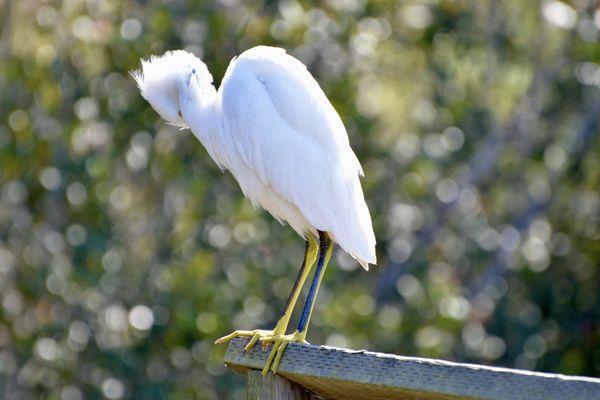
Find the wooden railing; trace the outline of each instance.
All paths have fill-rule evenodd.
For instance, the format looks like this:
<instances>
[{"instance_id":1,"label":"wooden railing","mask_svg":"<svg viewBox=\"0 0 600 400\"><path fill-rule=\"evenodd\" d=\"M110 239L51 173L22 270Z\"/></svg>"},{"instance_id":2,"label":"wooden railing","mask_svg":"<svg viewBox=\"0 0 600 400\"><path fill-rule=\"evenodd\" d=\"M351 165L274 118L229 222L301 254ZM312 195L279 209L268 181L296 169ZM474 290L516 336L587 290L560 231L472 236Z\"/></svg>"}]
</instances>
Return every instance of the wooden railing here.
<instances>
[{"instance_id":1,"label":"wooden railing","mask_svg":"<svg viewBox=\"0 0 600 400\"><path fill-rule=\"evenodd\" d=\"M432 359L399 356L395 355L293 343L289 344L279 366L277 375L270 374L263 378L260 373L271 348L262 349L259 345L246 354L243 350L248 339L236 338L230 342L223 361L234 370L247 376L247 399L252 400L287 399L291 400L310 399L338 399L342 400L365 399L536 399L586 400L600 399L600 379L587 377L569 376L479 365L458 363Z\"/></svg>"}]
</instances>

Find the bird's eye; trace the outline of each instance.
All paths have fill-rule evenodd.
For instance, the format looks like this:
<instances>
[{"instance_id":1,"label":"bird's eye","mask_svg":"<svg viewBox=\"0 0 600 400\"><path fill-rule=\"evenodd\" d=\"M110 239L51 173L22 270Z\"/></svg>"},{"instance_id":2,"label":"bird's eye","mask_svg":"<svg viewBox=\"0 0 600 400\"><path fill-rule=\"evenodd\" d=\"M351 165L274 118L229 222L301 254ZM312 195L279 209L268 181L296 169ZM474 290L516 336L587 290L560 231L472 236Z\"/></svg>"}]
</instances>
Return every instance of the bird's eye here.
<instances>
[{"instance_id":1,"label":"bird's eye","mask_svg":"<svg viewBox=\"0 0 600 400\"><path fill-rule=\"evenodd\" d=\"M196 72L196 70L194 69L192 69L192 74L195 74Z\"/></svg>"}]
</instances>

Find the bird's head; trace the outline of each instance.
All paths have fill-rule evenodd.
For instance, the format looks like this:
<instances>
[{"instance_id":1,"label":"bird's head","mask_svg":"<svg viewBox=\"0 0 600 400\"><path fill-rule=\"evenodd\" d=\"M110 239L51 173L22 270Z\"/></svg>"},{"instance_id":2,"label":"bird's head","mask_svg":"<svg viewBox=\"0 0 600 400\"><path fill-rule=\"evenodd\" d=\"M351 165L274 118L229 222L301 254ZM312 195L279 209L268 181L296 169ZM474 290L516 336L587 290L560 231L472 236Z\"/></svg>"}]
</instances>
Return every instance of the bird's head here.
<instances>
[{"instance_id":1,"label":"bird's head","mask_svg":"<svg viewBox=\"0 0 600 400\"><path fill-rule=\"evenodd\" d=\"M130 73L136 81L142 95L151 105L154 110L168 123L178 126L187 126L182 116L182 103L193 99L197 94L198 89L208 85L212 86L212 78L205 64L193 54L182 50L167 51L163 56L153 56L146 60L141 60L142 68Z\"/></svg>"}]
</instances>

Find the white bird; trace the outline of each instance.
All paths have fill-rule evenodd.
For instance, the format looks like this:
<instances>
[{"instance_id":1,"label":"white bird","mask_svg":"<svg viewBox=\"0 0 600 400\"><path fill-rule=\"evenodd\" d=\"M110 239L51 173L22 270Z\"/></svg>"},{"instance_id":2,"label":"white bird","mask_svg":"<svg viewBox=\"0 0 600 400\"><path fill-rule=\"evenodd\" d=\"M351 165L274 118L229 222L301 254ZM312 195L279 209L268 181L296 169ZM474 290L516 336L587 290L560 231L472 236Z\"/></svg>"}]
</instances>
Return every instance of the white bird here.
<instances>
[{"instance_id":1,"label":"white bird","mask_svg":"<svg viewBox=\"0 0 600 400\"><path fill-rule=\"evenodd\" d=\"M292 341L305 343L306 331L320 282L335 242L365 268L376 263L375 240L371 220L359 179L363 172L359 162L349 144L347 133L341 119L318 84L303 64L280 48L259 46L246 51L231 61L218 92L213 85L213 79L205 64L192 54L181 50L173 51L142 61L142 69L132 73L143 96L163 119L176 126L189 127L221 169L230 171L239 184L244 195L256 206L260 206L281 222L287 222L306 242L304 261L281 318L273 330L237 331L216 341L223 343L237 336L251 336L246 348L249 352L260 339L263 345L274 343L262 374L276 370L287 344ZM317 265L298 328L293 334L286 335L286 329L298 296L317 257Z\"/></svg>"}]
</instances>

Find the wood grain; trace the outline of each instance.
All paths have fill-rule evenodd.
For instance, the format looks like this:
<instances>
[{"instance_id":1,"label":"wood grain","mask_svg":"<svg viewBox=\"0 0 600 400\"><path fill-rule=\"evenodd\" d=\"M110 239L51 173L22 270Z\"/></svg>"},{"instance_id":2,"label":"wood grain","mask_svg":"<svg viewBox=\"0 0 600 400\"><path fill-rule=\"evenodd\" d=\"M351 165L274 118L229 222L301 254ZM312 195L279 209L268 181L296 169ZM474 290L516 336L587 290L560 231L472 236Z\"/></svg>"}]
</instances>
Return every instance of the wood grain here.
<instances>
[{"instance_id":1,"label":"wood grain","mask_svg":"<svg viewBox=\"0 0 600 400\"><path fill-rule=\"evenodd\" d=\"M317 400L316 396L307 389L280 376L270 373L264 378L259 370L248 370L247 375L247 400Z\"/></svg>"},{"instance_id":2,"label":"wood grain","mask_svg":"<svg viewBox=\"0 0 600 400\"><path fill-rule=\"evenodd\" d=\"M471 364L464 364L432 359L409 357L363 351L355 351L330 347L290 343L280 363L278 375L312 391L323 398L344 400L389 399L433 399L438 400L459 399L491 399L495 400L512 399L564 399L577 400L600 399L600 379L593 378L543 373ZM226 364L240 373L246 373L250 370L262 368L271 348L258 346L248 353L243 351L247 338L236 338L230 342L224 358Z\"/></svg>"}]
</instances>

